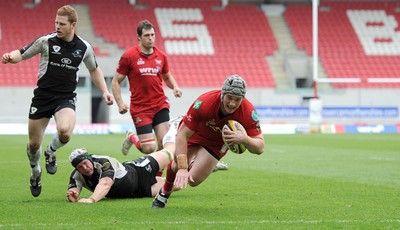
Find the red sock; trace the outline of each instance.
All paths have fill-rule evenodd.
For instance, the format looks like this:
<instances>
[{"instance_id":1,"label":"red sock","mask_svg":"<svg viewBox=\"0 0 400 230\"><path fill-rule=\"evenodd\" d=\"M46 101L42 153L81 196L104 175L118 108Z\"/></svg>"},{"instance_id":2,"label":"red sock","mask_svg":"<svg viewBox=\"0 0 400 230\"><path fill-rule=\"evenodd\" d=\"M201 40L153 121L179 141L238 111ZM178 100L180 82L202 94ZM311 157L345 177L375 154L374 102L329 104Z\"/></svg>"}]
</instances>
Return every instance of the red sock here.
<instances>
[{"instance_id":1,"label":"red sock","mask_svg":"<svg viewBox=\"0 0 400 230\"><path fill-rule=\"evenodd\" d=\"M173 159L168 165L166 175L166 179L163 188L164 192L169 193L171 192L173 188L173 184L176 176L176 172L173 172L172 167Z\"/></svg>"},{"instance_id":2,"label":"red sock","mask_svg":"<svg viewBox=\"0 0 400 230\"><path fill-rule=\"evenodd\" d=\"M135 134L133 134L129 137L131 142L135 145L138 150L141 150L141 143L137 135Z\"/></svg>"},{"instance_id":3,"label":"red sock","mask_svg":"<svg viewBox=\"0 0 400 230\"><path fill-rule=\"evenodd\" d=\"M157 172L156 176L161 177L162 177L164 170L160 170L162 171Z\"/></svg>"}]
</instances>

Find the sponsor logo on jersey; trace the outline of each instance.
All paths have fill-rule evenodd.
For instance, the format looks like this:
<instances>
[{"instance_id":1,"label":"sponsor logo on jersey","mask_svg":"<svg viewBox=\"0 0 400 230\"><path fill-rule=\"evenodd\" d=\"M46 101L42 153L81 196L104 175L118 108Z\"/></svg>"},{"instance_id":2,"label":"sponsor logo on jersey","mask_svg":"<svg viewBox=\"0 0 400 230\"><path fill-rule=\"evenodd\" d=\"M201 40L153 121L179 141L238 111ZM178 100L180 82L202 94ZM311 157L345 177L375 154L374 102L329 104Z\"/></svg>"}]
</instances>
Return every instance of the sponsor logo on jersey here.
<instances>
[{"instance_id":1,"label":"sponsor logo on jersey","mask_svg":"<svg viewBox=\"0 0 400 230\"><path fill-rule=\"evenodd\" d=\"M149 172L150 174L152 171L152 169L151 164L150 166L149 164L145 166L145 170Z\"/></svg>"},{"instance_id":2,"label":"sponsor logo on jersey","mask_svg":"<svg viewBox=\"0 0 400 230\"><path fill-rule=\"evenodd\" d=\"M72 65L71 65L64 63L59 63L51 61L48 63L52 66L64 68L76 71L78 70L78 68ZM71 61L70 59L66 58L65 58L60 61L65 62L63 61L68 62L68 60Z\"/></svg>"},{"instance_id":3,"label":"sponsor logo on jersey","mask_svg":"<svg viewBox=\"0 0 400 230\"><path fill-rule=\"evenodd\" d=\"M197 110L201 107L202 103L202 101L198 100L197 99L194 103L193 108Z\"/></svg>"},{"instance_id":4,"label":"sponsor logo on jersey","mask_svg":"<svg viewBox=\"0 0 400 230\"><path fill-rule=\"evenodd\" d=\"M102 166L102 171L106 171L106 170L110 169L111 165L111 163L109 162L104 162Z\"/></svg>"},{"instance_id":5,"label":"sponsor logo on jersey","mask_svg":"<svg viewBox=\"0 0 400 230\"><path fill-rule=\"evenodd\" d=\"M254 110L253 110L251 115L253 120L255 121L259 121L259 117L256 111Z\"/></svg>"},{"instance_id":6,"label":"sponsor logo on jersey","mask_svg":"<svg viewBox=\"0 0 400 230\"><path fill-rule=\"evenodd\" d=\"M218 132L222 132L221 128L217 126L216 125L215 119L210 119L212 120L208 120L206 123L206 126L210 127L212 130Z\"/></svg>"},{"instance_id":7,"label":"sponsor logo on jersey","mask_svg":"<svg viewBox=\"0 0 400 230\"><path fill-rule=\"evenodd\" d=\"M62 54L59 52L61 49L61 47L57 45L54 45L53 47L52 45L53 51L52 53L55 54Z\"/></svg>"},{"instance_id":8,"label":"sponsor logo on jersey","mask_svg":"<svg viewBox=\"0 0 400 230\"><path fill-rule=\"evenodd\" d=\"M70 64L73 62L68 58L62 58L61 61L63 64Z\"/></svg>"},{"instance_id":9,"label":"sponsor logo on jersey","mask_svg":"<svg viewBox=\"0 0 400 230\"><path fill-rule=\"evenodd\" d=\"M137 65L141 65L145 64L145 63L142 58L139 58L137 62Z\"/></svg>"},{"instance_id":10,"label":"sponsor logo on jersey","mask_svg":"<svg viewBox=\"0 0 400 230\"><path fill-rule=\"evenodd\" d=\"M159 71L159 68L153 68L147 67L145 68L139 68L139 70L142 76L147 75L156 76Z\"/></svg>"},{"instance_id":11,"label":"sponsor logo on jersey","mask_svg":"<svg viewBox=\"0 0 400 230\"><path fill-rule=\"evenodd\" d=\"M189 114L187 115L186 116L187 119L190 123L192 120L192 116L193 115Z\"/></svg>"},{"instance_id":12,"label":"sponsor logo on jersey","mask_svg":"<svg viewBox=\"0 0 400 230\"><path fill-rule=\"evenodd\" d=\"M259 116L257 112L255 111L257 110L253 110L251 115L254 122L255 120L256 122L256 130L259 131L261 130L260 125Z\"/></svg>"},{"instance_id":13,"label":"sponsor logo on jersey","mask_svg":"<svg viewBox=\"0 0 400 230\"><path fill-rule=\"evenodd\" d=\"M161 65L162 61L160 60L156 60L158 59L155 60L157 65Z\"/></svg>"},{"instance_id":14,"label":"sponsor logo on jersey","mask_svg":"<svg viewBox=\"0 0 400 230\"><path fill-rule=\"evenodd\" d=\"M81 50L76 50L72 53L73 57L83 58L82 57L82 55L83 51Z\"/></svg>"}]
</instances>

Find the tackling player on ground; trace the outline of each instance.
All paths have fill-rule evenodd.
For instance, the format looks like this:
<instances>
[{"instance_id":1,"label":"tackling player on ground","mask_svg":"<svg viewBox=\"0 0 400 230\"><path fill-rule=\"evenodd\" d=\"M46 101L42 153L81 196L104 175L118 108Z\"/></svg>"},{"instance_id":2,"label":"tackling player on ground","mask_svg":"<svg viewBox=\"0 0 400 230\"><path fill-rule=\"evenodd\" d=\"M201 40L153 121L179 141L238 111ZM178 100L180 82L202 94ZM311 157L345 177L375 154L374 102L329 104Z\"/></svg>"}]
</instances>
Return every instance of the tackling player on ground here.
<instances>
[{"instance_id":1,"label":"tackling player on ground","mask_svg":"<svg viewBox=\"0 0 400 230\"><path fill-rule=\"evenodd\" d=\"M172 126L163 139L163 143L164 149L139 158L121 163L114 158L102 155L89 154L86 149L76 149L70 155L70 161L74 169L70 176L70 180L67 192L67 200L71 202L75 202L92 203L97 202L104 198L131 198L154 197L160 189L164 183L164 179L160 177L156 176L157 172L165 168L172 159L175 147L175 143L176 128ZM78 198L83 188L89 189L92 193L88 198Z\"/></svg>"}]
</instances>

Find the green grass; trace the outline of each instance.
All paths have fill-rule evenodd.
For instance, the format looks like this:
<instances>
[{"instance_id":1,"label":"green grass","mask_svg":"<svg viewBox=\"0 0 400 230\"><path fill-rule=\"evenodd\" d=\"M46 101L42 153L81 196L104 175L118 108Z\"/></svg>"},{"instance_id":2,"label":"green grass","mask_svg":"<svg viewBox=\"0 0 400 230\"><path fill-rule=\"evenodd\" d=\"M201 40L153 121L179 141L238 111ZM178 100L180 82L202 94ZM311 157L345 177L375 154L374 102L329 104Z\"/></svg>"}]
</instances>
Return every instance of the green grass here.
<instances>
[{"instance_id":1,"label":"green grass","mask_svg":"<svg viewBox=\"0 0 400 230\"><path fill-rule=\"evenodd\" d=\"M229 153L223 160L229 164L229 170L213 173L204 183L199 186L174 193L165 209L151 209L152 198L117 200L107 199L95 204L69 203L65 201L65 194L72 166L67 161L69 153L73 148L85 147L93 152L113 156L122 161L142 156L136 151L125 157L118 152L124 135L75 135L70 143L57 152L59 169L56 175L43 174L42 179L43 190L41 195L36 198L32 197L29 190L29 180L30 170L25 151L27 136L0 136L1 175L0 180L0 229L185 229L400 229L400 135L320 135L267 135L265 153L259 156L247 153L240 155ZM47 146L50 136L46 136L43 146ZM44 159L42 155L41 164L44 170Z\"/></svg>"}]
</instances>

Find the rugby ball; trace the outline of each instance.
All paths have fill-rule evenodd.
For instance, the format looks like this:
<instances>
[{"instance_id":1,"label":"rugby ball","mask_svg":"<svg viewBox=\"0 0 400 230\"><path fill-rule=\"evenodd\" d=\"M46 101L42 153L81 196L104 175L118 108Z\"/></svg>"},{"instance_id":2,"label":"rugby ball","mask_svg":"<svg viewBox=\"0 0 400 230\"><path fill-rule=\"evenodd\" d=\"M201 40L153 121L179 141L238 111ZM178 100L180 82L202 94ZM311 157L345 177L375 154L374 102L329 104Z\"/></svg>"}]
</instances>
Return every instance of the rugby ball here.
<instances>
[{"instance_id":1,"label":"rugby ball","mask_svg":"<svg viewBox=\"0 0 400 230\"><path fill-rule=\"evenodd\" d=\"M246 146L242 144L230 145L229 146L227 142L225 139L225 132L223 131L228 130L235 131L238 129L235 127L240 126L243 128L243 127L238 121L232 120L228 120L227 123L225 123L222 129L222 138L227 148L229 148L229 150L237 154L241 154L246 151Z\"/></svg>"}]
</instances>

